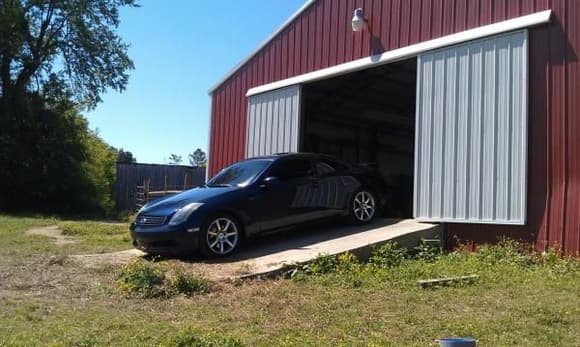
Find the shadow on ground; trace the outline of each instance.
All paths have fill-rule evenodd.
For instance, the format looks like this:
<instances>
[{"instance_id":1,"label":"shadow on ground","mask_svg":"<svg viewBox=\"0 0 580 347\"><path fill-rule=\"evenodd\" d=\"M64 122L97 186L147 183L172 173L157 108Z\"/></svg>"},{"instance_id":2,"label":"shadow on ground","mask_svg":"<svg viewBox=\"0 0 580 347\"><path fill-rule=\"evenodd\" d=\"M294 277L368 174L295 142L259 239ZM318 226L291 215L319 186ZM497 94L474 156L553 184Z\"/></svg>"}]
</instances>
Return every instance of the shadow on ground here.
<instances>
[{"instance_id":1,"label":"shadow on ground","mask_svg":"<svg viewBox=\"0 0 580 347\"><path fill-rule=\"evenodd\" d=\"M372 223L362 226L344 225L342 220L333 220L311 223L286 229L278 232L266 234L244 240L243 248L236 254L225 258L209 259L205 259L198 256L184 256L177 258L185 262L215 264L236 263L270 255L290 250L297 250L304 249L311 245L343 237L356 234L370 230L384 227L395 224L401 221L400 219L377 219Z\"/></svg>"}]
</instances>

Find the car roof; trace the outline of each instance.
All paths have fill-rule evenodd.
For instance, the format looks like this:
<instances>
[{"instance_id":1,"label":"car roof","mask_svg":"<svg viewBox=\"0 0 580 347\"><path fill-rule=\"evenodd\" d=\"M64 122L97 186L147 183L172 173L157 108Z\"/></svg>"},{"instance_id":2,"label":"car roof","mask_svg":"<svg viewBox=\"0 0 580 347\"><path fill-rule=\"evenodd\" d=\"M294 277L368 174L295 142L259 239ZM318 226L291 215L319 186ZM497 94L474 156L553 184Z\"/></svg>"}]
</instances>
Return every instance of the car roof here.
<instances>
[{"instance_id":1,"label":"car roof","mask_svg":"<svg viewBox=\"0 0 580 347\"><path fill-rule=\"evenodd\" d=\"M261 160L265 159L270 160L275 160L273 161L279 160L283 158L309 158L307 159L316 158L328 158L332 159L339 160L333 156L324 154L307 152L286 152L282 153L278 153L264 156L259 156L246 159L247 160Z\"/></svg>"}]
</instances>

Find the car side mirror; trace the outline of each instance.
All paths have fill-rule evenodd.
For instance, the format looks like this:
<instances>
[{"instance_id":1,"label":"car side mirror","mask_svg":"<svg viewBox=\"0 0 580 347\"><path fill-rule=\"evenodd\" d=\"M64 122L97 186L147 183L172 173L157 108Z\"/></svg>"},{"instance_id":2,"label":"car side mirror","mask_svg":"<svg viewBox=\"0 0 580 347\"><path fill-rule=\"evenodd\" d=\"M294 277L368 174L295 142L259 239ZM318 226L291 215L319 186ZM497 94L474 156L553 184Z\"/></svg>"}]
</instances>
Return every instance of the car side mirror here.
<instances>
[{"instance_id":1,"label":"car side mirror","mask_svg":"<svg viewBox=\"0 0 580 347\"><path fill-rule=\"evenodd\" d=\"M260 184L259 186L262 188L266 188L270 186L272 183L277 181L278 179L278 178L273 176L269 176L265 178L264 178Z\"/></svg>"}]
</instances>

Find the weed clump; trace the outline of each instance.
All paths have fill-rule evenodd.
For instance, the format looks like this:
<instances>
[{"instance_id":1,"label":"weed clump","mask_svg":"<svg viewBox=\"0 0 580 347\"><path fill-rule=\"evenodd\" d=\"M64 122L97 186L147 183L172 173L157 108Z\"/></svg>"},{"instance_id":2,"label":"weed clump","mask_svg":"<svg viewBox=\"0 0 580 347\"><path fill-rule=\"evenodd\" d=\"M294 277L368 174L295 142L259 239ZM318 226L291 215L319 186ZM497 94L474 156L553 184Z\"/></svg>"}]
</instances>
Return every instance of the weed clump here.
<instances>
[{"instance_id":1,"label":"weed clump","mask_svg":"<svg viewBox=\"0 0 580 347\"><path fill-rule=\"evenodd\" d=\"M396 243L388 242L383 245L379 247L374 249L372 254L368 261L371 266L375 266L381 268L388 268L401 265L401 263L409 256L406 250L400 247Z\"/></svg>"},{"instance_id":2,"label":"weed clump","mask_svg":"<svg viewBox=\"0 0 580 347\"><path fill-rule=\"evenodd\" d=\"M319 254L313 261L305 265L297 266L297 270L310 275L321 275L335 272L344 273L353 270L356 266L360 264L357 257L353 254L348 252L338 255Z\"/></svg>"},{"instance_id":3,"label":"weed clump","mask_svg":"<svg viewBox=\"0 0 580 347\"><path fill-rule=\"evenodd\" d=\"M118 287L125 296L132 298L166 298L180 294L191 296L208 292L209 287L207 279L197 274L189 274L174 266L169 272L158 263L149 262L139 258L126 265L120 267L116 277Z\"/></svg>"},{"instance_id":4,"label":"weed clump","mask_svg":"<svg viewBox=\"0 0 580 347\"><path fill-rule=\"evenodd\" d=\"M428 262L433 262L437 260L444 254L443 249L439 243L431 243L426 240L422 239L421 240L418 246L413 248L414 252L413 253L413 259L422 260Z\"/></svg>"},{"instance_id":5,"label":"weed clump","mask_svg":"<svg viewBox=\"0 0 580 347\"><path fill-rule=\"evenodd\" d=\"M476 256L482 261L491 265L496 265L501 264L525 267L530 267L537 264L537 255L533 250L531 246L512 239L501 239L497 245L488 245L490 244L482 245L477 251Z\"/></svg>"},{"instance_id":6,"label":"weed clump","mask_svg":"<svg viewBox=\"0 0 580 347\"><path fill-rule=\"evenodd\" d=\"M119 287L124 294L129 297L144 298L151 298L167 296L167 291L164 285L166 277L165 273L159 264L145 261L141 259L136 259L125 265L120 268L117 274L117 282Z\"/></svg>"},{"instance_id":7,"label":"weed clump","mask_svg":"<svg viewBox=\"0 0 580 347\"><path fill-rule=\"evenodd\" d=\"M180 269L181 268L173 267L171 277L170 275L168 279L168 285L173 293L178 293L183 294L187 296L192 296L196 294L200 294L208 292L209 286L207 279L200 275L196 274L189 274Z\"/></svg>"},{"instance_id":8,"label":"weed clump","mask_svg":"<svg viewBox=\"0 0 580 347\"><path fill-rule=\"evenodd\" d=\"M283 277L292 279L298 281L304 280L308 277L320 277L334 274L341 278L341 284L353 287L360 287L362 283L359 277L359 272L364 269L363 265L354 254L348 252L337 255L319 254L313 261L307 264L296 264L288 265L282 272Z\"/></svg>"},{"instance_id":9,"label":"weed clump","mask_svg":"<svg viewBox=\"0 0 580 347\"><path fill-rule=\"evenodd\" d=\"M188 329L185 330L170 336L163 343L163 345L173 347L242 347L245 345L240 341L232 337L224 336L221 334L202 334L194 330Z\"/></svg>"}]
</instances>

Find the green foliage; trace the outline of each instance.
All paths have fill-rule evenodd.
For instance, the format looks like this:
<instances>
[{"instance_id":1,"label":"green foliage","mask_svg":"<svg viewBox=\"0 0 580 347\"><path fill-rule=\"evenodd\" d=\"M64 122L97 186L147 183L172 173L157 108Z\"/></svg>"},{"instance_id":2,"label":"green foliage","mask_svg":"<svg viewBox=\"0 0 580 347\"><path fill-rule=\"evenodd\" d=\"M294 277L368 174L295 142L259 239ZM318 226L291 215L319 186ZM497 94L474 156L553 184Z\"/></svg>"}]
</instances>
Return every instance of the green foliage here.
<instances>
[{"instance_id":1,"label":"green foliage","mask_svg":"<svg viewBox=\"0 0 580 347\"><path fill-rule=\"evenodd\" d=\"M40 97L31 95L32 101L22 106L21 111L14 117L0 112L0 127L4 130L0 133L0 209L9 211L28 210L55 213L87 213L104 215L111 212L113 205L112 197L114 188L116 151L105 143L97 134L89 129L87 120L79 114L76 106L68 101L56 101L46 104Z\"/></svg>"},{"instance_id":2,"label":"green foliage","mask_svg":"<svg viewBox=\"0 0 580 347\"><path fill-rule=\"evenodd\" d=\"M174 292L183 294L187 296L192 296L196 294L202 294L208 292L209 288L209 284L206 278L200 275L196 274L188 274L178 267L174 267L168 281L169 288Z\"/></svg>"},{"instance_id":3,"label":"green foliage","mask_svg":"<svg viewBox=\"0 0 580 347\"><path fill-rule=\"evenodd\" d=\"M375 249L372 254L368 261L368 263L374 266L382 268L386 268L395 266L399 266L407 256L406 250L400 247L396 243L388 242L383 245Z\"/></svg>"},{"instance_id":4,"label":"green foliage","mask_svg":"<svg viewBox=\"0 0 580 347\"><path fill-rule=\"evenodd\" d=\"M422 238L418 246L413 248L413 259L419 259L427 261L435 261L443 254L443 250L441 246L437 244L430 243L423 239Z\"/></svg>"},{"instance_id":5,"label":"green foliage","mask_svg":"<svg viewBox=\"0 0 580 347\"><path fill-rule=\"evenodd\" d=\"M128 297L135 298L167 298L178 294L182 294L186 296L207 293L209 289L209 284L206 278L200 275L187 273L174 265L169 271L163 267L160 263L150 262L139 258L126 265L120 267L117 272L117 284L122 293Z\"/></svg>"},{"instance_id":6,"label":"green foliage","mask_svg":"<svg viewBox=\"0 0 580 347\"><path fill-rule=\"evenodd\" d=\"M119 8L127 6L136 6L136 0L105 0L101 1L77 0L50 0L46 1L6 0L0 3L0 78L4 100L7 105L13 106L13 102L21 98L34 87L46 97L57 95L74 98L78 102L91 108L101 101L100 95L108 88L121 91L126 87L128 80L127 71L133 69L133 63L127 54L128 47L115 32L119 24Z\"/></svg>"},{"instance_id":7,"label":"green foliage","mask_svg":"<svg viewBox=\"0 0 580 347\"><path fill-rule=\"evenodd\" d=\"M517 279L522 271L542 271L555 276L564 276L574 273L580 268L580 262L572 259L558 256L558 252L553 250L540 253L533 251L529 246L513 240L506 239L495 245L484 245L476 252L471 253L465 252L439 253L439 248L422 250L425 246L419 246L420 252L408 252L393 243L387 243L376 249L365 263L340 260L340 256L320 256L310 264L299 266L285 272L286 276L303 281L311 281L331 285L362 287L388 284L400 288L415 288L417 280L451 277L475 274L479 275L482 282L500 284ZM452 288L473 285L469 282L452 284ZM502 271L504 277L498 276L497 271Z\"/></svg>"},{"instance_id":8,"label":"green foliage","mask_svg":"<svg viewBox=\"0 0 580 347\"><path fill-rule=\"evenodd\" d=\"M304 265L290 265L282 271L284 277L300 281L305 279L309 276L323 276L326 274L336 274L340 279L341 283L349 287L359 287L361 283L358 275L360 271L364 270L364 266L359 261L355 255L349 252L336 255L319 254L312 262Z\"/></svg>"},{"instance_id":9,"label":"green foliage","mask_svg":"<svg viewBox=\"0 0 580 347\"><path fill-rule=\"evenodd\" d=\"M345 272L350 270L358 264L358 260L356 256L349 252L347 252L334 256L321 254L311 262L303 266L303 271L309 274L317 275L324 274L331 272Z\"/></svg>"},{"instance_id":10,"label":"green foliage","mask_svg":"<svg viewBox=\"0 0 580 347\"><path fill-rule=\"evenodd\" d=\"M224 336L222 331L211 334L203 334L194 329L187 329L185 330L170 336L164 344L169 347L241 347L245 345L238 340L232 337Z\"/></svg>"},{"instance_id":11,"label":"green foliage","mask_svg":"<svg viewBox=\"0 0 580 347\"><path fill-rule=\"evenodd\" d=\"M122 92L128 81L128 72L134 65L127 55L127 45L114 33L119 24L119 7L136 6L136 0L105 0L96 2L85 0L49 0L45 1L5 0L0 3L0 164L0 209L11 211L28 210L55 213L68 213L109 214L113 207L112 199L117 151L109 146L94 132L89 129L87 120L79 113L81 109L92 108L101 100L100 96L108 87Z\"/></svg>"},{"instance_id":12,"label":"green foliage","mask_svg":"<svg viewBox=\"0 0 580 347\"><path fill-rule=\"evenodd\" d=\"M339 262L336 256L327 255L323 254L320 254L312 261L303 267L303 269L306 273L314 275L325 274L337 270Z\"/></svg>"},{"instance_id":13,"label":"green foliage","mask_svg":"<svg viewBox=\"0 0 580 347\"><path fill-rule=\"evenodd\" d=\"M169 158L168 159L170 165L179 165L182 161L183 160L181 155L174 154L170 154Z\"/></svg>"},{"instance_id":14,"label":"green foliage","mask_svg":"<svg viewBox=\"0 0 580 347\"><path fill-rule=\"evenodd\" d=\"M126 151L122 148L121 147L118 151L117 158L117 163L123 163L132 164L137 162L137 160L130 151Z\"/></svg>"},{"instance_id":15,"label":"green foliage","mask_svg":"<svg viewBox=\"0 0 580 347\"><path fill-rule=\"evenodd\" d=\"M87 160L82 163L82 167L88 181L92 187L93 193L91 196L87 195L85 197L88 204L99 209L104 213L110 213L114 208L114 203L113 199L114 189L116 164L116 154L114 149L108 145L99 137L97 133L91 131L85 139L87 147Z\"/></svg>"},{"instance_id":16,"label":"green foliage","mask_svg":"<svg viewBox=\"0 0 580 347\"><path fill-rule=\"evenodd\" d=\"M207 164L207 157L205 152L199 148L197 148L194 152L189 154L188 156L189 158L189 162L191 166L205 167Z\"/></svg>"},{"instance_id":17,"label":"green foliage","mask_svg":"<svg viewBox=\"0 0 580 347\"><path fill-rule=\"evenodd\" d=\"M168 292L164 286L166 277L164 271L159 264L150 262L140 259L136 259L128 264L120 267L117 276L117 280L119 287L124 294L129 297L142 298L147 298L164 297L168 296Z\"/></svg>"},{"instance_id":18,"label":"green foliage","mask_svg":"<svg viewBox=\"0 0 580 347\"><path fill-rule=\"evenodd\" d=\"M477 256L483 261L490 265L503 264L509 264L521 266L533 266L537 261L537 254L535 254L531 245L526 245L518 241L510 239L503 239L496 245L491 245L487 244L480 247L477 252Z\"/></svg>"}]
</instances>

